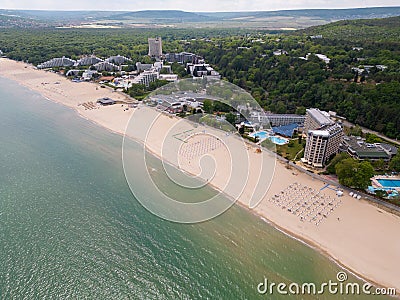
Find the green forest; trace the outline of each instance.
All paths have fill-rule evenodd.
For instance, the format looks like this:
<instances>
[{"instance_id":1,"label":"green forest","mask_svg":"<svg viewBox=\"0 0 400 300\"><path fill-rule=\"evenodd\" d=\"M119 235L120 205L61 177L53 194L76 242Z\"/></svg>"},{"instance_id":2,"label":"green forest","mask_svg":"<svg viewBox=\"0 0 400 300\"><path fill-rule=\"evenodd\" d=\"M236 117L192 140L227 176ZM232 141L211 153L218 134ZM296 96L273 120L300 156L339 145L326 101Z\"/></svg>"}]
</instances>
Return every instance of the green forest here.
<instances>
[{"instance_id":1,"label":"green forest","mask_svg":"<svg viewBox=\"0 0 400 300\"><path fill-rule=\"evenodd\" d=\"M305 108L312 107L335 111L352 122L383 133L392 138L400 138L400 16L386 19L342 21L293 32L270 32L239 29L101 29L0 29L0 49L11 59L28 61L37 64L55 57L67 56L76 59L80 56L94 53L98 56L105 57L118 54L130 57L134 61L148 62L151 58L147 57L147 37L162 36L164 53L186 51L195 53L202 56L227 80L249 91L265 110L280 113L304 113ZM327 64L314 54L324 54L331 60ZM277 50L281 50L282 55L277 55Z\"/></svg>"}]
</instances>

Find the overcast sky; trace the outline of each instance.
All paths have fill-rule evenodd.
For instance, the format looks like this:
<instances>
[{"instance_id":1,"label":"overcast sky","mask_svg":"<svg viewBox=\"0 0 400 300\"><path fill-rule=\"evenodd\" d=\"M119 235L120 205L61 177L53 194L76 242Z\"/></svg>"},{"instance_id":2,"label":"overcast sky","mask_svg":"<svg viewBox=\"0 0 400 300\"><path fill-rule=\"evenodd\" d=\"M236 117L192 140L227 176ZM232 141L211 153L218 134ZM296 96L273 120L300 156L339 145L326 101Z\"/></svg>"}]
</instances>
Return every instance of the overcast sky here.
<instances>
[{"instance_id":1,"label":"overcast sky","mask_svg":"<svg viewBox=\"0 0 400 300\"><path fill-rule=\"evenodd\" d=\"M35 9L58 10L123 10L127 11L148 10L158 10L169 9L189 11L245 11L268 10L301 9L302 8L338 8L361 7L388 6L400 6L399 0L316 0L226 0L126 0L36 0L0 0L0 8L7 9Z\"/></svg>"}]
</instances>

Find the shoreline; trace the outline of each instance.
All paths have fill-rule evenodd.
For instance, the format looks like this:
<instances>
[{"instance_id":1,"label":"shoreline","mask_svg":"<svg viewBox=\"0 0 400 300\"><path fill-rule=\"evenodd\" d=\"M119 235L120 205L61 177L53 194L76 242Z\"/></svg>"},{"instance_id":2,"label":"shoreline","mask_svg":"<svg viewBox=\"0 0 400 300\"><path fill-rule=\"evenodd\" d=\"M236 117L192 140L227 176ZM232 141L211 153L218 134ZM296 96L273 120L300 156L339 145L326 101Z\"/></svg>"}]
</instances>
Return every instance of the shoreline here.
<instances>
[{"instance_id":1,"label":"shoreline","mask_svg":"<svg viewBox=\"0 0 400 300\"><path fill-rule=\"evenodd\" d=\"M371 267L368 272L357 270L357 264L352 264L341 257L336 249L332 249L327 241L322 239L318 242L318 236L322 236L333 232L336 228L327 228L324 223L319 227L315 227L300 228L303 224L292 220L285 222L285 218L290 216L276 210L276 207L271 207L267 200L267 194L260 205L252 209L244 202L239 200L234 202L284 234L301 242L322 254L332 261L341 268L354 275L364 281L372 283L378 287L391 287L400 288L400 282L395 280L400 277L400 271L394 271L398 277L392 278L379 279L372 275ZM31 66L18 62L0 59L0 66L6 61L10 68L18 66L21 67L17 73L24 75L19 78L15 75L14 70L9 69L4 72L4 68L0 68L0 76L7 78L16 82L20 85L40 94L49 101L57 103L70 108L77 112L79 116L91 122L96 125L106 129L111 132L119 135L124 136L124 125L130 118L132 112L130 109L129 114L123 114L121 109L117 110L118 107L103 109L99 109L105 113L100 117L94 114L97 111L87 111L80 107L76 106L76 101L62 101L62 98L57 97L58 91L54 90L52 95L51 91L45 90L40 90L41 86L34 86L40 82L36 80L33 84L26 83L24 79L30 75L35 74L40 74L40 80L46 78L51 81L56 79L60 80L61 76L46 71L33 70ZM369 213L379 209L364 201L353 203L356 208L350 206L350 215L358 213L356 207L361 206ZM146 150L158 158L169 161L164 157L163 159L157 152L157 144L152 145L144 145ZM387 259L382 262L395 264L400 259L400 251L397 256L390 252ZM392 230L394 240L396 231L400 229L400 217L391 222L394 226ZM82 89L89 88L93 88L98 86L92 83L72 83L70 84L81 85ZM118 114L118 122L112 122L108 123L107 115ZM275 170L279 170L282 174L275 174L276 177L283 174L282 169L286 168L279 161L276 164ZM96 89L97 92L122 97L116 93L102 89ZM343 252L350 251L354 256L359 254L357 250L350 247L345 248ZM386 212L379 212L380 215L384 215L386 220L394 216ZM317 186L318 181L308 178L307 183ZM206 182L214 189L221 191L213 182ZM395 249L400 249L399 242L393 241ZM347 226L343 232L346 234L348 229L351 231L351 227ZM385 256L385 254L381 254L376 250L376 256ZM298 176L298 181L303 182L299 177L309 176L304 174L304 176ZM140 139L136 139L132 137L136 142L141 143ZM332 224L332 218L336 219L331 216L329 220ZM379 249L384 249L384 245L382 244ZM273 194L280 190L276 188ZM90 94L91 98L97 97ZM375 236L369 236L371 240ZM360 247L368 247L365 244ZM276 211L271 213L272 208ZM346 196L345 201L350 197ZM112 123L114 123L110 126L106 126ZM375 267L379 266L378 262ZM188 174L192 174L189 170ZM392 236L388 233L388 237ZM282 185L277 187L281 188ZM381 228L386 226L382 225Z\"/></svg>"}]
</instances>

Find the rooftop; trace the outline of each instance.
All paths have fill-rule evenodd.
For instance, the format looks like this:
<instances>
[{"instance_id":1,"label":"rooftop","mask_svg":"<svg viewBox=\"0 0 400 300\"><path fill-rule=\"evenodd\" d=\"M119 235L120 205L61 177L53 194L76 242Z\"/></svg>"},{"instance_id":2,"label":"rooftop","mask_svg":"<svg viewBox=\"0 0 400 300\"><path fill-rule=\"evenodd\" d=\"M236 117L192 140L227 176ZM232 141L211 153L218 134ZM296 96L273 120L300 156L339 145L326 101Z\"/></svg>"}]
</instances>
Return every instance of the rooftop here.
<instances>
[{"instance_id":1,"label":"rooftop","mask_svg":"<svg viewBox=\"0 0 400 300\"><path fill-rule=\"evenodd\" d=\"M384 148L381 144L370 144L365 142L365 140L360 137L351 136L349 137L344 137L343 144L348 147L348 152L356 156L361 159L389 159L391 155L387 152L390 152ZM384 144L386 145L390 147L390 145Z\"/></svg>"},{"instance_id":2,"label":"rooftop","mask_svg":"<svg viewBox=\"0 0 400 300\"><path fill-rule=\"evenodd\" d=\"M328 113L315 108L310 108L312 109L307 109L307 114L311 117L317 122L318 122L321 127L334 124L334 123L330 118Z\"/></svg>"},{"instance_id":3,"label":"rooftop","mask_svg":"<svg viewBox=\"0 0 400 300\"><path fill-rule=\"evenodd\" d=\"M294 133L295 130L298 129L299 125L297 123L293 123L293 124L284 125L282 126L272 127L272 130L277 134L288 137L292 137Z\"/></svg>"},{"instance_id":4,"label":"rooftop","mask_svg":"<svg viewBox=\"0 0 400 300\"><path fill-rule=\"evenodd\" d=\"M106 97L102 98L101 98L97 100L97 103L99 103L103 105L111 105L116 103L116 101L110 98Z\"/></svg>"},{"instance_id":5,"label":"rooftop","mask_svg":"<svg viewBox=\"0 0 400 300\"><path fill-rule=\"evenodd\" d=\"M329 137L330 133L329 135L329 131L325 130L310 130L309 133L311 133L315 136Z\"/></svg>"}]
</instances>

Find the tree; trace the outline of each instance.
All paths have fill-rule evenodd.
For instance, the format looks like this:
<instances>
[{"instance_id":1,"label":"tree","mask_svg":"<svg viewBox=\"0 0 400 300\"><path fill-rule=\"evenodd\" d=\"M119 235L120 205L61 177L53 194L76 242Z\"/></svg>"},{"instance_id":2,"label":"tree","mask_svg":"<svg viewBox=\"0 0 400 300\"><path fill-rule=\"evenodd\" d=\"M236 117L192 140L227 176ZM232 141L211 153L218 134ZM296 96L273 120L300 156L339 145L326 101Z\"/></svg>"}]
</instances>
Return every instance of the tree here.
<instances>
[{"instance_id":1,"label":"tree","mask_svg":"<svg viewBox=\"0 0 400 300\"><path fill-rule=\"evenodd\" d=\"M384 170L385 168L385 162L382 158L378 160L376 160L372 162L371 163L375 169L376 170Z\"/></svg>"},{"instance_id":2,"label":"tree","mask_svg":"<svg viewBox=\"0 0 400 300\"><path fill-rule=\"evenodd\" d=\"M276 113L281 114L283 114L287 112L286 106L284 102L282 101L278 101L276 108Z\"/></svg>"},{"instance_id":3,"label":"tree","mask_svg":"<svg viewBox=\"0 0 400 300\"><path fill-rule=\"evenodd\" d=\"M371 144L383 142L381 141L383 140L376 135L371 133L366 133L366 143L371 143Z\"/></svg>"},{"instance_id":4,"label":"tree","mask_svg":"<svg viewBox=\"0 0 400 300\"><path fill-rule=\"evenodd\" d=\"M327 165L326 171L330 174L336 174L336 170L335 168L337 164L345 159L351 158L347 152L343 152L343 153L338 154L333 158L328 166Z\"/></svg>"},{"instance_id":5,"label":"tree","mask_svg":"<svg viewBox=\"0 0 400 300\"><path fill-rule=\"evenodd\" d=\"M236 116L231 112L230 112L225 115L226 121L233 125L236 121Z\"/></svg>"},{"instance_id":6,"label":"tree","mask_svg":"<svg viewBox=\"0 0 400 300\"><path fill-rule=\"evenodd\" d=\"M400 154L397 154L397 155L393 157L391 161L390 160L389 168L391 171L400 172Z\"/></svg>"},{"instance_id":7,"label":"tree","mask_svg":"<svg viewBox=\"0 0 400 300\"><path fill-rule=\"evenodd\" d=\"M214 101L213 104L213 110L219 112L229 112L231 109L232 108L228 105L219 101Z\"/></svg>"},{"instance_id":8,"label":"tree","mask_svg":"<svg viewBox=\"0 0 400 300\"><path fill-rule=\"evenodd\" d=\"M300 106L296 108L295 114L301 115L305 115L306 113L306 108L304 106Z\"/></svg>"},{"instance_id":9,"label":"tree","mask_svg":"<svg viewBox=\"0 0 400 300\"><path fill-rule=\"evenodd\" d=\"M389 195L388 194L385 190L376 190L375 193L376 196L380 198L385 198Z\"/></svg>"},{"instance_id":10,"label":"tree","mask_svg":"<svg viewBox=\"0 0 400 300\"><path fill-rule=\"evenodd\" d=\"M163 68L160 70L160 74L170 74L169 70L167 68Z\"/></svg>"},{"instance_id":11,"label":"tree","mask_svg":"<svg viewBox=\"0 0 400 300\"><path fill-rule=\"evenodd\" d=\"M374 170L371 164L367 161L359 162L351 158L343 160L336 165L335 169L339 179L339 182L343 185L354 188L361 189L365 189L369 186L370 182L370 178L374 176Z\"/></svg>"},{"instance_id":12,"label":"tree","mask_svg":"<svg viewBox=\"0 0 400 300\"><path fill-rule=\"evenodd\" d=\"M301 134L298 136L298 142L301 146L303 138Z\"/></svg>"},{"instance_id":13,"label":"tree","mask_svg":"<svg viewBox=\"0 0 400 300\"><path fill-rule=\"evenodd\" d=\"M349 131L349 135L354 136L362 136L362 130L360 126L356 125L355 127L351 127Z\"/></svg>"},{"instance_id":14,"label":"tree","mask_svg":"<svg viewBox=\"0 0 400 300\"><path fill-rule=\"evenodd\" d=\"M205 112L211 114L213 111L213 104L211 100L205 99L207 100L204 100L203 104L203 108Z\"/></svg>"}]
</instances>

